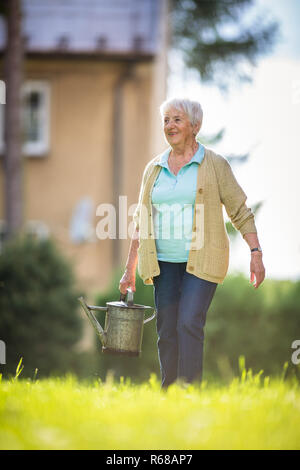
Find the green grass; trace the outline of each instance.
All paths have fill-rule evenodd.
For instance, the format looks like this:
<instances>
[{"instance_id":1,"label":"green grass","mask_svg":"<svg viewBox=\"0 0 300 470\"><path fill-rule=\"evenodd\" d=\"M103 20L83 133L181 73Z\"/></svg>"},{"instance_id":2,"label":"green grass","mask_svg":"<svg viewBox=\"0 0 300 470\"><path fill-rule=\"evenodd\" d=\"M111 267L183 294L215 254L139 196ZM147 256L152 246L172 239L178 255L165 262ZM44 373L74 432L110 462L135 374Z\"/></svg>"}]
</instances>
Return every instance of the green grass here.
<instances>
[{"instance_id":1,"label":"green grass","mask_svg":"<svg viewBox=\"0 0 300 470\"><path fill-rule=\"evenodd\" d=\"M239 378L234 379L228 386L204 383L197 385L175 384L166 391L161 391L159 382L155 376L141 386L122 380L118 384L108 377L107 382L82 383L71 376L59 379L25 380L18 378L0 381L0 449L7 449L169 449L173 450L212 449L300 449L300 388L296 381L289 382L278 379L270 379L259 374L252 376L251 371L244 370Z\"/></svg>"}]
</instances>

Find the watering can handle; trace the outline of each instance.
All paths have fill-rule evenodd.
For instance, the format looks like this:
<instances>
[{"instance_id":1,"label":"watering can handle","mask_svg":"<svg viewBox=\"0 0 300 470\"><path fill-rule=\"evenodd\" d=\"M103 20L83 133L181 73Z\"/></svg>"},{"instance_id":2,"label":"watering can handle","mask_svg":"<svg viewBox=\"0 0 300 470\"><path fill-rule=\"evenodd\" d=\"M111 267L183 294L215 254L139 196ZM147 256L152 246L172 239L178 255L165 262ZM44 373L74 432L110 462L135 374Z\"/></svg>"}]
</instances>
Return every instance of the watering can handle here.
<instances>
[{"instance_id":1,"label":"watering can handle","mask_svg":"<svg viewBox=\"0 0 300 470\"><path fill-rule=\"evenodd\" d=\"M129 288L127 288L127 293L125 294L120 293L120 301L126 302L126 296L127 298L127 305L133 305L133 291Z\"/></svg>"},{"instance_id":2,"label":"watering can handle","mask_svg":"<svg viewBox=\"0 0 300 470\"><path fill-rule=\"evenodd\" d=\"M145 324L155 318L157 313L155 309L154 312L152 316L147 318L147 319L144 320L144 324Z\"/></svg>"},{"instance_id":3,"label":"watering can handle","mask_svg":"<svg viewBox=\"0 0 300 470\"><path fill-rule=\"evenodd\" d=\"M120 293L120 301L126 302L126 296L128 296L127 299L127 304L128 306L133 305L133 293L131 289L129 288L127 288L127 293L125 294ZM154 309L154 312L152 316L144 320L144 324L148 323L150 321L156 317L157 312Z\"/></svg>"}]
</instances>

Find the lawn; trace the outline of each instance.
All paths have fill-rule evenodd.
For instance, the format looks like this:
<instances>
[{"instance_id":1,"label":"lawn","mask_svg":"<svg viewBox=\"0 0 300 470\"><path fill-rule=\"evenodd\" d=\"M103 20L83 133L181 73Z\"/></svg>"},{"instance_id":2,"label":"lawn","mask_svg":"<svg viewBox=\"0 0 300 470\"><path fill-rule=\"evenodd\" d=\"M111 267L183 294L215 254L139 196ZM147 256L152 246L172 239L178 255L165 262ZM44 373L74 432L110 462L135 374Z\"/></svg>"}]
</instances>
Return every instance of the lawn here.
<instances>
[{"instance_id":1,"label":"lawn","mask_svg":"<svg viewBox=\"0 0 300 470\"><path fill-rule=\"evenodd\" d=\"M29 380L18 378L0 381L0 449L104 449L108 450L141 449L191 450L196 449L300 449L300 385L295 381L286 381L264 377L260 374L252 376L251 370L234 379L228 386L205 383L198 385L175 384L166 391L161 391L158 379L153 375L147 383L138 385L122 380L117 383L110 377L104 382L84 383L71 376L53 379Z\"/></svg>"}]
</instances>

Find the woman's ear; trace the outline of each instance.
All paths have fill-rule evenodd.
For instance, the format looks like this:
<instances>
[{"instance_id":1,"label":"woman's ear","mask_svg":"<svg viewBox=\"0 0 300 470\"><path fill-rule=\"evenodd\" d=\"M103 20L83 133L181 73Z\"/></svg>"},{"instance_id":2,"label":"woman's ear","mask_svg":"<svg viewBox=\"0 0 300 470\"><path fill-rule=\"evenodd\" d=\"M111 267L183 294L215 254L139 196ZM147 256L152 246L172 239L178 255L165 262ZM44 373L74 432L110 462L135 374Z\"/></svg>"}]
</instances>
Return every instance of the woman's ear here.
<instances>
[{"instance_id":1,"label":"woman's ear","mask_svg":"<svg viewBox=\"0 0 300 470\"><path fill-rule=\"evenodd\" d=\"M193 126L193 133L196 137L199 132L201 127L201 126L200 122L199 124L198 122L197 124Z\"/></svg>"},{"instance_id":2,"label":"woman's ear","mask_svg":"<svg viewBox=\"0 0 300 470\"><path fill-rule=\"evenodd\" d=\"M197 133L198 135L201 128L201 124L203 123L200 122L196 122L198 123L194 125L193 128L193 132L196 137Z\"/></svg>"}]
</instances>

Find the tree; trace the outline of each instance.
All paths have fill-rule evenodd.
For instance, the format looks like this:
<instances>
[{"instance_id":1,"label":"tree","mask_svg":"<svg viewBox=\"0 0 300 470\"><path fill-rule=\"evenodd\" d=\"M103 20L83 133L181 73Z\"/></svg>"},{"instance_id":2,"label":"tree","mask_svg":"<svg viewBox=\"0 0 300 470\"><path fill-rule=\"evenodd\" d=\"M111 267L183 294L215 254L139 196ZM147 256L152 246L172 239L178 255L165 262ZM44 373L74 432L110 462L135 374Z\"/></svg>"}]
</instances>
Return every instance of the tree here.
<instances>
[{"instance_id":1,"label":"tree","mask_svg":"<svg viewBox=\"0 0 300 470\"><path fill-rule=\"evenodd\" d=\"M249 8L255 4L255 0L172 0L171 16L172 30L172 47L182 53L184 63L187 68L196 71L200 75L202 82L216 84L222 91L227 91L229 87L238 81L251 81L246 65L253 64L258 57L269 52L277 39L278 25L274 20L268 22L259 17L253 19L248 25L243 15L249 12ZM205 144L211 144L220 141L226 131L222 129L213 136L199 136L199 140ZM228 161L233 164L246 162L249 157L249 153L240 156L232 155L227 157ZM227 231L231 238L236 238L237 232L229 220L226 224ZM262 206L262 202L258 201L252 209L256 214Z\"/></svg>"},{"instance_id":2,"label":"tree","mask_svg":"<svg viewBox=\"0 0 300 470\"><path fill-rule=\"evenodd\" d=\"M269 52L277 38L278 24L273 21L266 21L260 16L250 20L246 17L246 13L250 16L249 8L254 4L254 0L172 0L171 16L172 30L172 44L174 48L181 51L186 68L195 70L200 74L202 82L214 83L220 88L225 90L237 80L251 80L250 75L247 71L247 65L254 64L258 57Z\"/></svg>"},{"instance_id":3,"label":"tree","mask_svg":"<svg viewBox=\"0 0 300 470\"><path fill-rule=\"evenodd\" d=\"M4 128L4 133L5 151L3 160L5 180L5 203L6 235L8 239L20 231L23 222L22 205L22 163L21 140L20 93L23 76L23 55L24 53L22 39L22 26L21 0L11 0L9 1L2 1L0 5L0 13L6 18L7 28L7 41L4 59L4 75L6 87L6 98Z\"/></svg>"}]
</instances>

